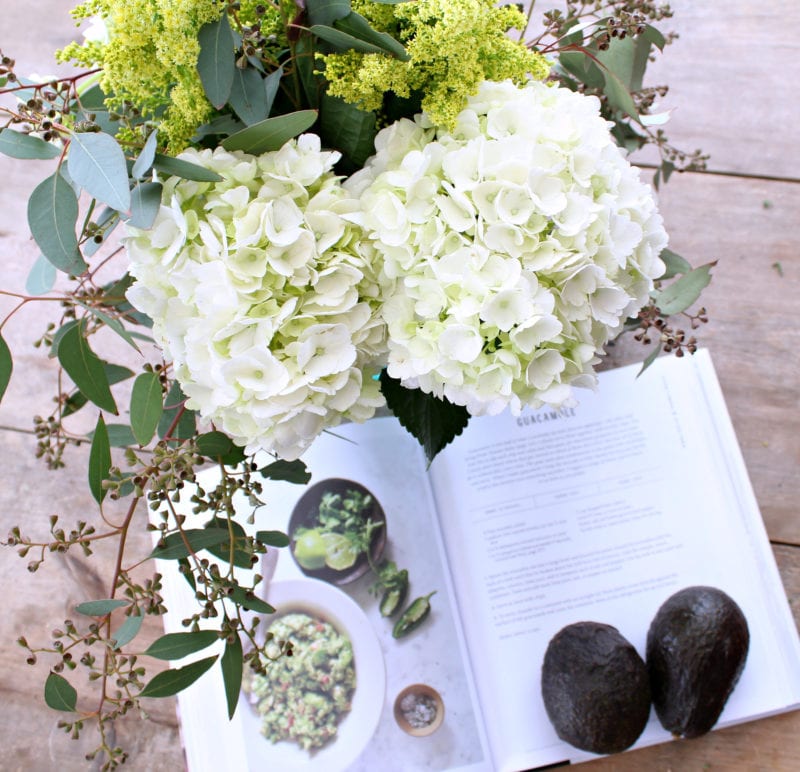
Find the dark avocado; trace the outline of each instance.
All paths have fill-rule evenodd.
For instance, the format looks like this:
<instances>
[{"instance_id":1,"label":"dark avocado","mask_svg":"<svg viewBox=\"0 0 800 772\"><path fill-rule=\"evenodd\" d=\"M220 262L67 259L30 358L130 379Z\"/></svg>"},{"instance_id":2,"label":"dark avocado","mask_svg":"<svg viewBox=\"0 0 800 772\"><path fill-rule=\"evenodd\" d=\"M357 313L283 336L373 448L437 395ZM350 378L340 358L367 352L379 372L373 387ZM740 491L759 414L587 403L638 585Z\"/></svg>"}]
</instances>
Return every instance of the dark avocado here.
<instances>
[{"instance_id":1,"label":"dark avocado","mask_svg":"<svg viewBox=\"0 0 800 772\"><path fill-rule=\"evenodd\" d=\"M617 753L631 746L642 732L649 718L651 700L646 665L634 648L614 627L594 622L579 622L563 628L551 639L545 654L542 670L542 695L548 716L561 739L580 749L599 754Z\"/></svg>"},{"instance_id":2,"label":"dark avocado","mask_svg":"<svg viewBox=\"0 0 800 772\"><path fill-rule=\"evenodd\" d=\"M713 587L696 586L684 589L673 595L661 606L651 624L647 639L646 657L655 710L663 726L674 734L689 738L708 733L717 721L744 667L749 645L749 633L746 620L740 608L727 594Z\"/></svg>"}]
</instances>

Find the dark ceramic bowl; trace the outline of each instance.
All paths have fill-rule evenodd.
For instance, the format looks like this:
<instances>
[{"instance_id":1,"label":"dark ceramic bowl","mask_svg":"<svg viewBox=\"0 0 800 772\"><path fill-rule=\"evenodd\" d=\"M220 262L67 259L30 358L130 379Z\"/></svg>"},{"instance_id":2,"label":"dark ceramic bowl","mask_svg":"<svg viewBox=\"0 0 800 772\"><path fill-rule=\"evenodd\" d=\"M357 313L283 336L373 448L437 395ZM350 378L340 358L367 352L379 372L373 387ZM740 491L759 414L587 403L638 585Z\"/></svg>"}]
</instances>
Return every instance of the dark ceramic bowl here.
<instances>
[{"instance_id":1,"label":"dark ceramic bowl","mask_svg":"<svg viewBox=\"0 0 800 772\"><path fill-rule=\"evenodd\" d=\"M294 508L290 517L288 529L291 542L290 551L297 566L306 576L323 580L336 585L348 584L362 576L370 569L366 554L361 554L350 568L340 571L325 566L319 569L308 569L300 565L294 557L295 536L299 528L314 528L318 523L318 511L323 495L327 493L336 493L344 495L348 490L355 490L372 497L372 505L363 518L382 523L382 527L373 532L370 547L370 557L375 565L379 561L386 545L387 539L386 517L382 507L373 494L365 487L357 482L341 478L329 478L312 485L300 498Z\"/></svg>"}]
</instances>

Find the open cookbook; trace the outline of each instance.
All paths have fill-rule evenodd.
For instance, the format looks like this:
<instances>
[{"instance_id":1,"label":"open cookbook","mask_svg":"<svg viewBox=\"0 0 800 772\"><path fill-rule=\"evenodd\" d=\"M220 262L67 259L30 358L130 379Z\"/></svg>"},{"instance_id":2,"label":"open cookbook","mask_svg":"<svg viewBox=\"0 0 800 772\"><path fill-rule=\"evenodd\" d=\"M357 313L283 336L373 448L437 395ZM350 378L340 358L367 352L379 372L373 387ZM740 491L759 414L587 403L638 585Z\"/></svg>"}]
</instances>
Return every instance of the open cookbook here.
<instances>
[{"instance_id":1,"label":"open cookbook","mask_svg":"<svg viewBox=\"0 0 800 772\"><path fill-rule=\"evenodd\" d=\"M304 458L313 477L308 487L279 482L265 484L266 506L256 511L256 528L292 532L306 512L310 486L343 498L369 496L380 524L370 560L377 566L391 561L409 573L405 607L421 598L416 619L396 638L398 616L384 618L374 569L324 573L301 566L290 547L270 550L259 570L265 577L263 596L278 612L263 619L264 628L294 614L316 626L322 649L332 640L330 672L341 678L345 705L326 727L309 728L311 751L280 735L281 729L307 719L300 706L314 702L313 687L294 674L290 685L247 681L234 719L228 721L222 679L217 667L179 696L179 710L188 767L191 771L390 770L522 770L594 757L559 740L545 712L540 689L542 661L548 642L563 626L586 619L615 626L644 657L647 628L660 605L677 590L693 585L711 585L726 591L743 609L752 636L746 666L717 726L725 726L800 706L800 643L709 354L702 350L689 359L660 358L637 380L639 365L601 373L598 391L580 391L578 406L478 418L427 469L423 452L393 417L342 427L318 440ZM192 594L172 561L161 563L169 632L179 632L192 609ZM671 740L654 714L634 747ZM435 731L423 731L430 717L413 715L429 709L437 714ZM341 658L342 640L353 654L346 673ZM328 732L317 748L313 732Z\"/></svg>"}]
</instances>

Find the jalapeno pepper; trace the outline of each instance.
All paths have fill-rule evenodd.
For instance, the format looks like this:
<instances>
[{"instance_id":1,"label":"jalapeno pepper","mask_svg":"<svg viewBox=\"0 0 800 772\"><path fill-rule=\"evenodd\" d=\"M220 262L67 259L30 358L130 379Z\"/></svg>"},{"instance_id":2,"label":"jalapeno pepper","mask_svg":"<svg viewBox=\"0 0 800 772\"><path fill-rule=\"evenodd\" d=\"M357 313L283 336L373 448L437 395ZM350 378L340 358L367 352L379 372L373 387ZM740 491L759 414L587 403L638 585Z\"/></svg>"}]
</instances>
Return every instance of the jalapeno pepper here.
<instances>
[{"instance_id":1,"label":"jalapeno pepper","mask_svg":"<svg viewBox=\"0 0 800 772\"><path fill-rule=\"evenodd\" d=\"M393 576L384 593L379 607L381 615L387 618L393 616L402 606L405 600L408 589L408 573L406 569L402 569Z\"/></svg>"},{"instance_id":2,"label":"jalapeno pepper","mask_svg":"<svg viewBox=\"0 0 800 772\"><path fill-rule=\"evenodd\" d=\"M410 633L419 627L429 614L431 609L430 598L437 591L434 591L429 594L415 599L402 614L395 624L393 630L392 634L395 639L400 638Z\"/></svg>"}]
</instances>

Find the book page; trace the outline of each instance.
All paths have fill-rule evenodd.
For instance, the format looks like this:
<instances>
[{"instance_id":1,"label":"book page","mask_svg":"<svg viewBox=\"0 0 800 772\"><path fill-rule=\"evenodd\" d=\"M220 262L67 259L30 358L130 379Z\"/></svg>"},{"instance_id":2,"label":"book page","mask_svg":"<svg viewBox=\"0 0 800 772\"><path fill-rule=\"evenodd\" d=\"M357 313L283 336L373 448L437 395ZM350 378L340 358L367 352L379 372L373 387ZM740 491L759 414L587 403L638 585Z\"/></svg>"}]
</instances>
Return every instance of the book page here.
<instances>
[{"instance_id":1,"label":"book page","mask_svg":"<svg viewBox=\"0 0 800 772\"><path fill-rule=\"evenodd\" d=\"M463 640L455 614L454 596L445 566L423 456L417 444L393 418L381 418L362 425L346 425L320 437L304 458L313 478L307 486L265 481L263 497L267 505L255 511L255 528L289 532L292 513L305 507L301 500L315 484L333 489L335 481L344 481L337 491L363 485L383 510L386 541L381 556L408 570L410 587L403 609L417 597L433 592L430 615L416 630L396 640L391 632L399 614L388 620L379 613L380 595L369 592L376 576L369 570L355 580L340 584L305 575L288 548L270 550L260 570L266 578L262 595L281 614L310 607L315 614L349 633L354 651L356 682L351 711L340 722L336 737L317 752L308 752L285 740L273 744L261 735L261 725L252 700L244 693L232 722L227 720L222 680L217 666L178 697L189 771L224 769L235 772L261 769L288 772L293 769L326 772L357 772L421 770L457 770L481 772L491 768ZM431 736L417 737L404 732L394 717L394 703L401 690L417 683L435 688L444 705L444 722ZM167 620L169 631L182 631L180 620L191 613L192 599L185 580L176 573L174 562L161 561L169 614ZM243 523L253 507L245 501L236 502ZM203 485L209 490L216 470L204 474ZM264 616L261 624L269 625L271 617ZM300 702L295 695L288 702Z\"/></svg>"},{"instance_id":2,"label":"book page","mask_svg":"<svg viewBox=\"0 0 800 772\"><path fill-rule=\"evenodd\" d=\"M578 392L578 407L477 419L432 465L434 490L491 743L499 770L512 770L590 756L559 741L547 717L540 694L540 672L546 645L558 630L571 623L591 620L615 626L644 657L647 629L659 606L675 591L691 585L711 585L724 590L742 607L752 634L747 666L720 720L724 724L788 708L800 701L797 635L707 352L688 359L661 358L637 380L639 365L603 373L598 392ZM638 745L670 739L653 714Z\"/></svg>"}]
</instances>

